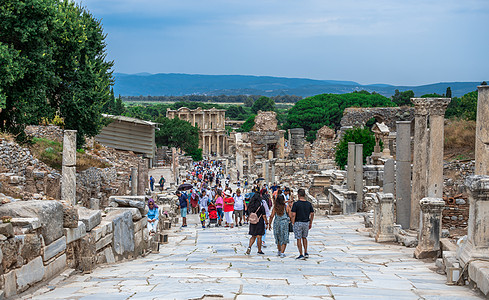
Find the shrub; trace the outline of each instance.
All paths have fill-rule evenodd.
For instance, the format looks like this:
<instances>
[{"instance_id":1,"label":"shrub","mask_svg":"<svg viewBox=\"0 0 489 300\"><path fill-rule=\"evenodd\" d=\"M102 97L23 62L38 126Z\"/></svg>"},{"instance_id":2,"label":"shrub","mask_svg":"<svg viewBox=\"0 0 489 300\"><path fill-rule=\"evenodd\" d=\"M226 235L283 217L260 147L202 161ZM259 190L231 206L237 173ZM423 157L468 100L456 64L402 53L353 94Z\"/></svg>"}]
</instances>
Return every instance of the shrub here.
<instances>
[{"instance_id":1,"label":"shrub","mask_svg":"<svg viewBox=\"0 0 489 300\"><path fill-rule=\"evenodd\" d=\"M375 138L373 133L370 129L366 128L357 128L346 130L342 138L338 144L336 148L335 157L335 161L338 166L343 170L347 163L348 153L348 142L354 142L357 144L363 144L363 162L366 163L366 157L371 155L374 149L375 143Z\"/></svg>"}]
</instances>

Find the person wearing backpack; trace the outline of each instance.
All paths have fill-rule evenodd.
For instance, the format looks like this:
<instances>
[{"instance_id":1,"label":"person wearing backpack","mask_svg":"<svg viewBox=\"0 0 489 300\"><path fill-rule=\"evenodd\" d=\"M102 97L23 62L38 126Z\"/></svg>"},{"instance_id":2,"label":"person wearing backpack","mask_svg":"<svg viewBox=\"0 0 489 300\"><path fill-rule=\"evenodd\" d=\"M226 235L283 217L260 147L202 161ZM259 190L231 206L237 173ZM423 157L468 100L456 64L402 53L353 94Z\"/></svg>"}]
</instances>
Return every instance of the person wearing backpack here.
<instances>
[{"instance_id":1,"label":"person wearing backpack","mask_svg":"<svg viewBox=\"0 0 489 300\"><path fill-rule=\"evenodd\" d=\"M251 248L257 239L258 254L264 254L262 251L262 237L265 233L266 230L266 226L268 226L268 218L267 220L265 209L262 203L262 199L258 193L255 193L252 197L248 206L249 216L248 220L250 225L249 226L249 233L251 236L249 242L249 246L246 251L247 256L251 253Z\"/></svg>"}]
</instances>

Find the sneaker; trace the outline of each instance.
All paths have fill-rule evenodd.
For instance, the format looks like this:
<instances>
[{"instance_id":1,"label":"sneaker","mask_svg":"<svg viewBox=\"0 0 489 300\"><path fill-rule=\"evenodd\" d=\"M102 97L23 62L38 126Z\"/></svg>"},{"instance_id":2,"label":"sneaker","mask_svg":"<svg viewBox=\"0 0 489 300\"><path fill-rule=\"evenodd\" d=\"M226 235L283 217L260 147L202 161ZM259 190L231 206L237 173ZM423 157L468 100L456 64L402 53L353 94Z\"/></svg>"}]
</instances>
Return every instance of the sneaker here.
<instances>
[{"instance_id":1,"label":"sneaker","mask_svg":"<svg viewBox=\"0 0 489 300\"><path fill-rule=\"evenodd\" d=\"M303 255L299 255L296 259L301 260L305 260L305 257Z\"/></svg>"},{"instance_id":2,"label":"sneaker","mask_svg":"<svg viewBox=\"0 0 489 300\"><path fill-rule=\"evenodd\" d=\"M250 254L251 250L252 249L248 247L245 254L248 255Z\"/></svg>"},{"instance_id":3,"label":"sneaker","mask_svg":"<svg viewBox=\"0 0 489 300\"><path fill-rule=\"evenodd\" d=\"M182 225L182 227L187 227L187 225Z\"/></svg>"},{"instance_id":4,"label":"sneaker","mask_svg":"<svg viewBox=\"0 0 489 300\"><path fill-rule=\"evenodd\" d=\"M266 246L265 242L262 242L262 247L267 248L267 244Z\"/></svg>"},{"instance_id":5,"label":"sneaker","mask_svg":"<svg viewBox=\"0 0 489 300\"><path fill-rule=\"evenodd\" d=\"M277 251L277 256L280 256L281 254L281 252L279 251Z\"/></svg>"},{"instance_id":6,"label":"sneaker","mask_svg":"<svg viewBox=\"0 0 489 300\"><path fill-rule=\"evenodd\" d=\"M256 253L259 253L257 254L264 255L264 252L260 251Z\"/></svg>"},{"instance_id":7,"label":"sneaker","mask_svg":"<svg viewBox=\"0 0 489 300\"><path fill-rule=\"evenodd\" d=\"M286 257L285 253L281 253L280 256L280 258L285 258Z\"/></svg>"},{"instance_id":8,"label":"sneaker","mask_svg":"<svg viewBox=\"0 0 489 300\"><path fill-rule=\"evenodd\" d=\"M309 254L307 253L305 253L304 256L305 258L309 258Z\"/></svg>"},{"instance_id":9,"label":"sneaker","mask_svg":"<svg viewBox=\"0 0 489 300\"><path fill-rule=\"evenodd\" d=\"M205 226L202 226L202 228L205 228Z\"/></svg>"}]
</instances>

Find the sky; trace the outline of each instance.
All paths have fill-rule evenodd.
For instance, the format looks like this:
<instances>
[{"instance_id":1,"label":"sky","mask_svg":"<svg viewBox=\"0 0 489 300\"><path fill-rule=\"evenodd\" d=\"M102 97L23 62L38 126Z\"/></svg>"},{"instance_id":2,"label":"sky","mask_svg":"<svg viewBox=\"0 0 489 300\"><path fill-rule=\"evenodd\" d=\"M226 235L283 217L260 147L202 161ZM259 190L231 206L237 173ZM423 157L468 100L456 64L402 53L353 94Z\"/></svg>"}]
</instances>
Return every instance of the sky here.
<instances>
[{"instance_id":1,"label":"sky","mask_svg":"<svg viewBox=\"0 0 489 300\"><path fill-rule=\"evenodd\" d=\"M332 80L350 80L365 84L383 83L397 85L418 85L439 82L489 80L489 2L485 0L240 0L74 0L87 8L97 19L101 19L107 38L108 59L115 61L114 71L120 73L177 73L223 75L255 75Z\"/></svg>"}]
</instances>

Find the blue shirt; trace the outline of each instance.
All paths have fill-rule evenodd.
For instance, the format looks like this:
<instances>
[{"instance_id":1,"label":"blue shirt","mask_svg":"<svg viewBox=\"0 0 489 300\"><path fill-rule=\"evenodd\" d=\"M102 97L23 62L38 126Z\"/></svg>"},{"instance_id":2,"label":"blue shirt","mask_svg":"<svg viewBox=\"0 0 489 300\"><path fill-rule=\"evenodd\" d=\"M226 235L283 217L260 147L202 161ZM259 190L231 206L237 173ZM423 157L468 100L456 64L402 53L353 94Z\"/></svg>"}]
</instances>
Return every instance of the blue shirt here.
<instances>
[{"instance_id":1,"label":"blue shirt","mask_svg":"<svg viewBox=\"0 0 489 300\"><path fill-rule=\"evenodd\" d=\"M150 220L157 219L155 220L159 220L158 214L159 216L158 209L159 208L153 207L153 209L149 209L147 214L147 218Z\"/></svg>"},{"instance_id":2,"label":"blue shirt","mask_svg":"<svg viewBox=\"0 0 489 300\"><path fill-rule=\"evenodd\" d=\"M179 197L179 204L181 208L186 208L187 206L187 197L186 195L182 193Z\"/></svg>"}]
</instances>

